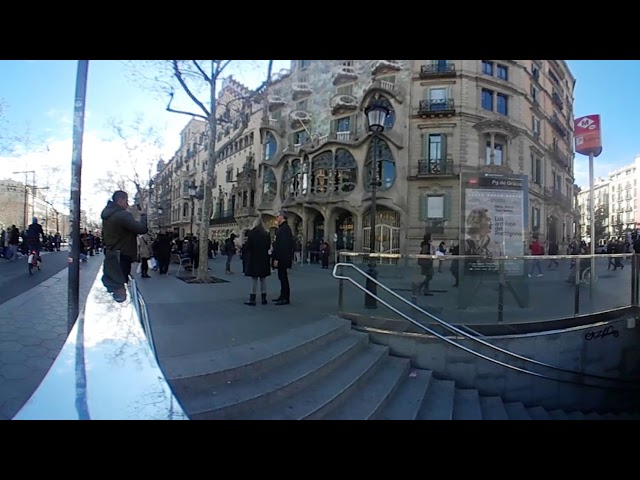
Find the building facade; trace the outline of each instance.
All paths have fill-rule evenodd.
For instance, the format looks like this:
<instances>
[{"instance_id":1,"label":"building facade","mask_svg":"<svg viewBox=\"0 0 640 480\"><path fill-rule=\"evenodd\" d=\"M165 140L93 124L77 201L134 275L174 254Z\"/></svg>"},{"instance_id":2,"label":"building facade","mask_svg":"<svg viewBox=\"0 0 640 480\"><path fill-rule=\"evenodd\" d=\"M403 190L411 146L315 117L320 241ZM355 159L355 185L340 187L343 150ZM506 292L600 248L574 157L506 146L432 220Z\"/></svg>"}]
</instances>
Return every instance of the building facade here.
<instances>
[{"instance_id":1,"label":"building facade","mask_svg":"<svg viewBox=\"0 0 640 480\"><path fill-rule=\"evenodd\" d=\"M275 215L280 208L289 211L289 223L301 242L326 239L336 249L369 251L372 163L377 163L376 252L416 254L424 233L431 233L435 242L457 243L460 229L460 174L467 171L526 175L529 179L529 222L527 234L564 244L577 234L578 219L573 178L573 92L575 81L563 60L294 60L290 69L275 76L269 88L250 102L238 101L219 115L215 177L211 183L214 209L209 228L212 236L225 237L232 231L239 235L259 214L270 228L275 229ZM184 234L190 213L188 186L206 167L206 153L192 145L203 132L204 123L193 119L184 130L182 147L164 167L156 179L171 183L171 227ZM375 136L368 132L364 109L373 102L383 102L390 110L383 132ZM218 98L240 99L251 93L234 81L226 83ZM192 152L191 165L186 167L188 149ZM196 199L195 219L199 218Z\"/></svg>"},{"instance_id":2,"label":"building facade","mask_svg":"<svg viewBox=\"0 0 640 480\"><path fill-rule=\"evenodd\" d=\"M609 239L613 234L611 226L613 223L610 216L609 180L601 178L594 179L594 191L596 226L596 241L600 244ZM579 238L589 243L591 241L590 224L590 188L581 188L577 196L580 229L579 232Z\"/></svg>"},{"instance_id":3,"label":"building facade","mask_svg":"<svg viewBox=\"0 0 640 480\"><path fill-rule=\"evenodd\" d=\"M622 167L610 173L608 177L609 181L609 190L610 236L621 237L626 233L631 231L635 231L638 219L637 218L637 177L640 172L636 165L640 159L636 157L636 162Z\"/></svg>"}]
</instances>

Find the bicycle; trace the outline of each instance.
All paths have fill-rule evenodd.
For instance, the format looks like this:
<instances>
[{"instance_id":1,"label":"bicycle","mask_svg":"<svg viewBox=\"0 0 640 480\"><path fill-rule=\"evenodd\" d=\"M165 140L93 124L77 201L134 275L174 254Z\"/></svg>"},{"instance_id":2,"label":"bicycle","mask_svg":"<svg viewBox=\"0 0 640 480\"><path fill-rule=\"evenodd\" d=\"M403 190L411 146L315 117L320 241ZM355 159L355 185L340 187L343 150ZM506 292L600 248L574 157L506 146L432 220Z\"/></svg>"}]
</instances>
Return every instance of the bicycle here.
<instances>
[{"instance_id":1,"label":"bicycle","mask_svg":"<svg viewBox=\"0 0 640 480\"><path fill-rule=\"evenodd\" d=\"M32 249L28 257L28 266L29 274L31 275L33 274L33 270L37 268L38 271L40 271L41 258L37 251L34 249Z\"/></svg>"}]
</instances>

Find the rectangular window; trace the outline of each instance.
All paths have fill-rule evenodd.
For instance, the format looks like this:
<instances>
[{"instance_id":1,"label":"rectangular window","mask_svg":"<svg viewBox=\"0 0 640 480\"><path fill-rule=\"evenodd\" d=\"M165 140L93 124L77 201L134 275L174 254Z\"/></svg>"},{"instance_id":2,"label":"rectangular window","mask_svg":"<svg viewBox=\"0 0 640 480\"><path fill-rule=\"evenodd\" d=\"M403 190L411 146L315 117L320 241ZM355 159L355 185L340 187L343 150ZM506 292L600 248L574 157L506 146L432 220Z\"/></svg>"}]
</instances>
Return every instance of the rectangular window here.
<instances>
[{"instance_id":1,"label":"rectangular window","mask_svg":"<svg viewBox=\"0 0 640 480\"><path fill-rule=\"evenodd\" d=\"M496 105L497 107L497 113L504 115L508 115L508 99L507 95L499 93L496 95L497 99Z\"/></svg>"},{"instance_id":2,"label":"rectangular window","mask_svg":"<svg viewBox=\"0 0 640 480\"><path fill-rule=\"evenodd\" d=\"M482 61L482 73L486 75L493 76L493 66L494 66L493 62L489 61Z\"/></svg>"},{"instance_id":3,"label":"rectangular window","mask_svg":"<svg viewBox=\"0 0 640 480\"><path fill-rule=\"evenodd\" d=\"M344 85L337 88L337 91L338 95L353 95L353 84L347 84L349 85Z\"/></svg>"},{"instance_id":4,"label":"rectangular window","mask_svg":"<svg viewBox=\"0 0 640 480\"><path fill-rule=\"evenodd\" d=\"M444 222L451 220L451 201L453 193L451 187L446 187L445 190L446 190L445 194L432 195L428 194L422 194L420 197L420 219L425 222L427 227L435 228L439 228L442 233L444 230Z\"/></svg>"},{"instance_id":5,"label":"rectangular window","mask_svg":"<svg viewBox=\"0 0 640 480\"><path fill-rule=\"evenodd\" d=\"M492 152L491 145L491 141L487 141L486 146L486 164L489 165L493 163L495 165L503 165L503 145L497 142L494 142L493 156L494 154L493 162L491 162L491 156Z\"/></svg>"},{"instance_id":6,"label":"rectangular window","mask_svg":"<svg viewBox=\"0 0 640 480\"><path fill-rule=\"evenodd\" d=\"M485 89L482 89L481 97L482 107L484 110L493 111L493 91Z\"/></svg>"},{"instance_id":7,"label":"rectangular window","mask_svg":"<svg viewBox=\"0 0 640 480\"><path fill-rule=\"evenodd\" d=\"M336 132L350 132L351 130L351 116L346 117L340 118L336 120Z\"/></svg>"},{"instance_id":8,"label":"rectangular window","mask_svg":"<svg viewBox=\"0 0 640 480\"><path fill-rule=\"evenodd\" d=\"M309 136L306 130L300 130L302 131L295 132L293 135L294 145L299 145L303 144L307 142L309 138Z\"/></svg>"},{"instance_id":9,"label":"rectangular window","mask_svg":"<svg viewBox=\"0 0 640 480\"><path fill-rule=\"evenodd\" d=\"M532 230L537 230L540 226L540 209L535 207L532 207Z\"/></svg>"},{"instance_id":10,"label":"rectangular window","mask_svg":"<svg viewBox=\"0 0 640 480\"><path fill-rule=\"evenodd\" d=\"M429 134L428 139L429 144L428 147L428 160L433 161L441 161L443 158L442 143L442 134Z\"/></svg>"},{"instance_id":11,"label":"rectangular window","mask_svg":"<svg viewBox=\"0 0 640 480\"><path fill-rule=\"evenodd\" d=\"M537 117L533 116L532 117L532 128L534 135L535 138L539 138L540 134L540 121Z\"/></svg>"},{"instance_id":12,"label":"rectangular window","mask_svg":"<svg viewBox=\"0 0 640 480\"><path fill-rule=\"evenodd\" d=\"M539 97L539 92L537 88L532 83L531 88L531 95L534 101L537 102Z\"/></svg>"},{"instance_id":13,"label":"rectangular window","mask_svg":"<svg viewBox=\"0 0 640 480\"><path fill-rule=\"evenodd\" d=\"M505 81L508 81L508 67L503 65L498 65L497 68L497 77Z\"/></svg>"},{"instance_id":14,"label":"rectangular window","mask_svg":"<svg viewBox=\"0 0 640 480\"><path fill-rule=\"evenodd\" d=\"M303 100L296 103L296 109L299 110L303 111L307 111L308 103L308 101L307 100Z\"/></svg>"},{"instance_id":15,"label":"rectangular window","mask_svg":"<svg viewBox=\"0 0 640 480\"><path fill-rule=\"evenodd\" d=\"M298 67L300 70L304 69L310 64L310 60L298 60Z\"/></svg>"},{"instance_id":16,"label":"rectangular window","mask_svg":"<svg viewBox=\"0 0 640 480\"><path fill-rule=\"evenodd\" d=\"M230 169L226 170L226 182L232 182L233 180L233 171L231 167Z\"/></svg>"}]
</instances>

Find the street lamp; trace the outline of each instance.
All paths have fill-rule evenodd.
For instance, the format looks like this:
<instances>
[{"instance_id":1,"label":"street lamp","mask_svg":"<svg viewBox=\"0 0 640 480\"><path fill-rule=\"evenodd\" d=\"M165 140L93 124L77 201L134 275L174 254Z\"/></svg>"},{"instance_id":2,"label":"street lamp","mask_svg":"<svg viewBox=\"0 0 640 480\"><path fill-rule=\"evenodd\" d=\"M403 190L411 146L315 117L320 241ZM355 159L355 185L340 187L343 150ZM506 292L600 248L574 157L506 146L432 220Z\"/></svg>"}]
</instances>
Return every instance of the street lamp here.
<instances>
[{"instance_id":1,"label":"street lamp","mask_svg":"<svg viewBox=\"0 0 640 480\"><path fill-rule=\"evenodd\" d=\"M194 201L196 198L199 200L203 198L203 194L200 188L195 184L195 180L192 180L189 186L189 194L191 198L191 214L190 231L190 235L193 236L193 231L194 209Z\"/></svg>"},{"instance_id":2,"label":"street lamp","mask_svg":"<svg viewBox=\"0 0 640 480\"><path fill-rule=\"evenodd\" d=\"M158 219L158 228L160 232L162 231L163 223L163 218L164 210L162 206L161 205L157 207Z\"/></svg>"},{"instance_id":3,"label":"street lamp","mask_svg":"<svg viewBox=\"0 0 640 480\"><path fill-rule=\"evenodd\" d=\"M390 112L389 108L381 100L375 100L366 107L364 112L367 118L368 129L372 136L372 147L373 145L370 180L371 193L370 208L370 249L368 258L369 262L367 274L374 279L377 279L376 259L370 255L375 253L376 239L376 211L377 187L381 185L378 176L378 151L379 135L384 132L386 119ZM365 293L365 308L372 309L377 308L377 301L375 297L377 290L376 283L367 277L366 286L369 293Z\"/></svg>"}]
</instances>

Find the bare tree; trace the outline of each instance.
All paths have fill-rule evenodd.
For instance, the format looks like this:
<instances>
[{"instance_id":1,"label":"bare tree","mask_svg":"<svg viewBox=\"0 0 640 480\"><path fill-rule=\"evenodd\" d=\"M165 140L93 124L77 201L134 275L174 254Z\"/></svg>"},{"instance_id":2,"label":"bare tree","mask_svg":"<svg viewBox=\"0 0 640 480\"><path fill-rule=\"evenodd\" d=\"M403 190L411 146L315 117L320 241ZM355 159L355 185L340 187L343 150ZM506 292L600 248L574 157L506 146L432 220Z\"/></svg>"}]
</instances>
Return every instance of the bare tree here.
<instances>
[{"instance_id":1,"label":"bare tree","mask_svg":"<svg viewBox=\"0 0 640 480\"><path fill-rule=\"evenodd\" d=\"M138 115L132 122L126 125L122 120L111 119L108 124L119 143L123 148L123 154L113 159L112 167L106 170L103 177L97 180L95 184L95 190L110 194L117 190L129 191L129 187L133 187L143 201L143 193L152 177L152 171L159 159L162 146L162 138L160 132L154 127L145 125L142 115Z\"/></svg>"},{"instance_id":2,"label":"bare tree","mask_svg":"<svg viewBox=\"0 0 640 480\"><path fill-rule=\"evenodd\" d=\"M146 76L138 69L133 68L138 78L152 83L157 92L161 92L168 96L167 111L199 118L207 122L208 132L206 136L208 157L204 180L203 205L199 238L199 252L200 260L197 275L193 282L202 283L209 283L211 279L208 269L208 243L209 221L212 211L212 191L211 187L218 153L237 140L248 127L250 107L256 96L268 89L272 74L273 60L268 61L265 81L258 87L245 96L235 98L226 104L219 104L217 97L218 82L223 79L223 75L233 60L169 60L156 64L153 76ZM234 120L232 115L241 111L239 128L229 140L216 146L217 126ZM183 92L197 109L195 113L188 110L172 106L176 90Z\"/></svg>"}]
</instances>

